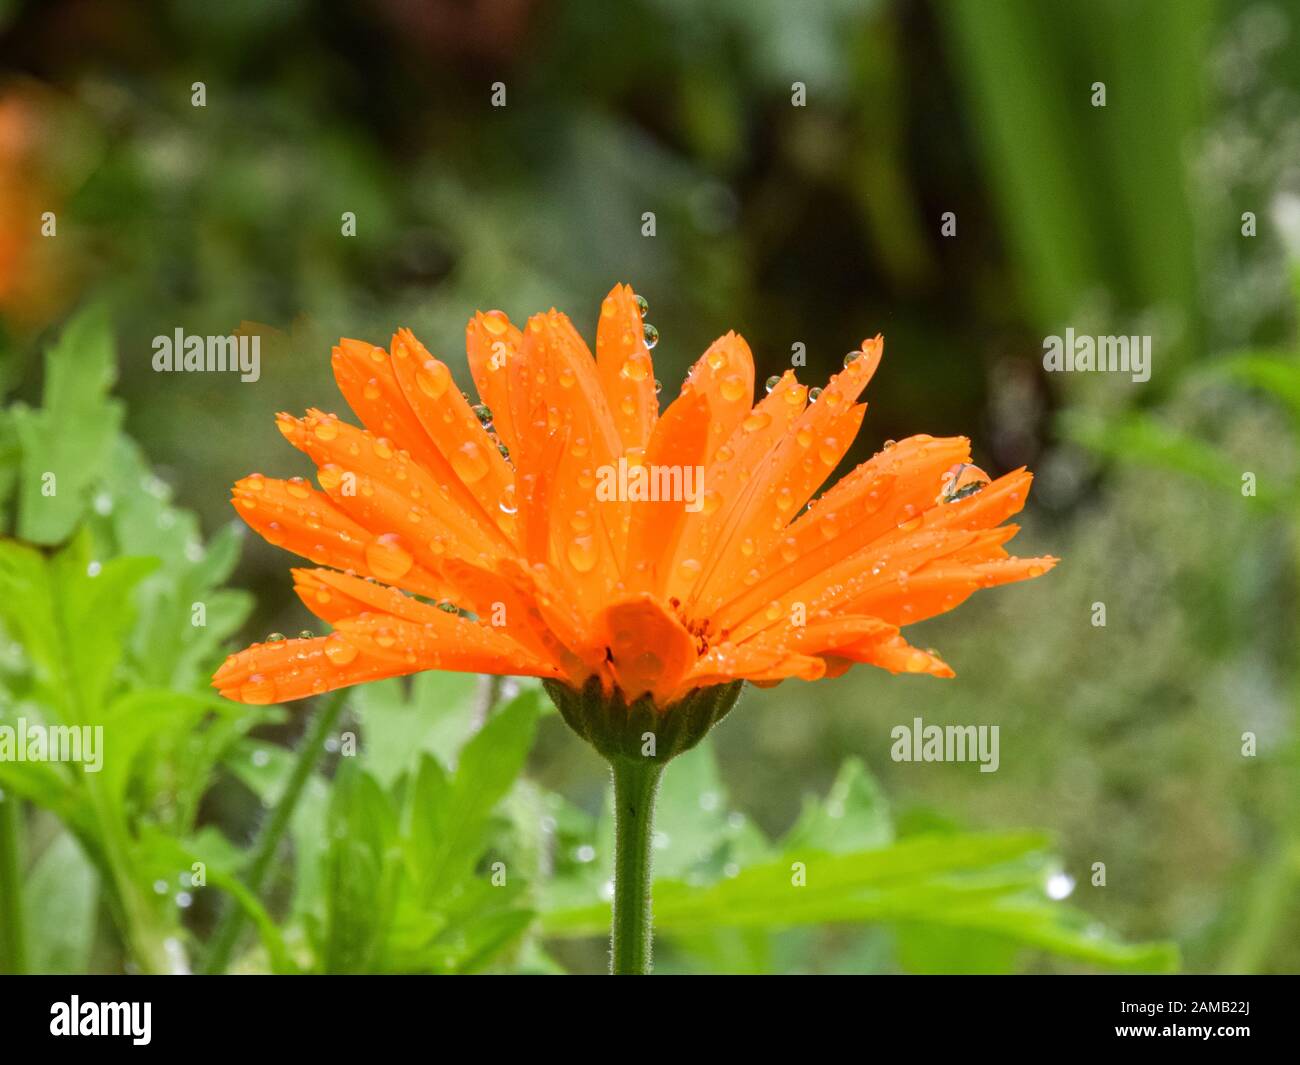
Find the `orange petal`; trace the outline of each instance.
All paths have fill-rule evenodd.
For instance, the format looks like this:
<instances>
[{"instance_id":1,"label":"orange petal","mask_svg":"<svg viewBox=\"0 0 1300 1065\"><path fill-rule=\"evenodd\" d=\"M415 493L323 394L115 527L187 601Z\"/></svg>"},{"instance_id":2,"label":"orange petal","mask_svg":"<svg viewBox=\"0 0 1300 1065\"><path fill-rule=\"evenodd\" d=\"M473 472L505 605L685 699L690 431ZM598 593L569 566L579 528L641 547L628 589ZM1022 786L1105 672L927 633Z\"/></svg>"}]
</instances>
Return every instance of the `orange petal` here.
<instances>
[{"instance_id":1,"label":"orange petal","mask_svg":"<svg viewBox=\"0 0 1300 1065\"><path fill-rule=\"evenodd\" d=\"M465 507L458 500L465 487L452 475L447 483L436 481L426 469L388 441L313 409L301 421L283 413L277 420L281 432L296 447L308 454L319 468L318 479L330 498L356 521L378 535L401 537L411 555L432 566L442 553L476 561L491 558L511 549L510 540L494 525L487 524L477 501L471 496Z\"/></svg>"},{"instance_id":2,"label":"orange petal","mask_svg":"<svg viewBox=\"0 0 1300 1065\"><path fill-rule=\"evenodd\" d=\"M351 519L336 506L330 498L299 479L283 481L256 474L236 482L232 490L232 504L245 521L271 543L316 563L375 576L420 594L438 595L444 584L435 575L409 557L394 551L390 541L385 541Z\"/></svg>"},{"instance_id":3,"label":"orange petal","mask_svg":"<svg viewBox=\"0 0 1300 1065\"><path fill-rule=\"evenodd\" d=\"M943 471L969 457L969 442L964 438L940 438L917 435L877 454L832 488L792 524L767 557L751 559L757 581L732 581L730 601L719 605L717 593L709 611L719 629L730 629L774 599L809 600L824 583L827 569L855 555L909 521L925 507L933 506ZM867 570L875 560L864 559Z\"/></svg>"},{"instance_id":4,"label":"orange petal","mask_svg":"<svg viewBox=\"0 0 1300 1065\"><path fill-rule=\"evenodd\" d=\"M696 642L689 632L653 597L647 594L614 604L603 612L603 624L606 645L612 658L612 668L617 682L629 702L650 691L662 705L694 665L696 658Z\"/></svg>"},{"instance_id":5,"label":"orange petal","mask_svg":"<svg viewBox=\"0 0 1300 1065\"><path fill-rule=\"evenodd\" d=\"M499 675L558 676L558 670L553 666L523 651L516 641L487 625L453 614L435 611L440 616L420 625L387 615L373 614L340 620L336 626L337 633L370 657L388 660L401 667L484 673Z\"/></svg>"},{"instance_id":6,"label":"orange petal","mask_svg":"<svg viewBox=\"0 0 1300 1065\"><path fill-rule=\"evenodd\" d=\"M596 338L596 360L601 384L617 431L625 449L646 447L659 413L652 360L644 336L644 324L631 287L627 285L616 285L602 303Z\"/></svg>"},{"instance_id":7,"label":"orange petal","mask_svg":"<svg viewBox=\"0 0 1300 1065\"><path fill-rule=\"evenodd\" d=\"M432 479L443 486L458 509L475 516L481 524L496 518L480 506L474 494L462 484L452 465L427 432L410 405L398 379L390 356L382 347L357 340L343 339L334 349L332 362L337 384L350 406L366 427L371 437L390 441L398 449L404 449ZM345 469L350 467L340 456L336 460Z\"/></svg>"},{"instance_id":8,"label":"orange petal","mask_svg":"<svg viewBox=\"0 0 1300 1065\"><path fill-rule=\"evenodd\" d=\"M515 397L511 394L509 363L517 357L522 347L522 334L502 311L478 312L468 323L466 329L466 349L469 366L480 398L493 411L493 421L498 436L513 455L518 451L529 405L527 395Z\"/></svg>"},{"instance_id":9,"label":"orange petal","mask_svg":"<svg viewBox=\"0 0 1300 1065\"><path fill-rule=\"evenodd\" d=\"M707 451L711 461L718 448L726 442L749 414L753 403L755 370L751 351L743 338L733 332L729 332L713 343L697 361L689 372L681 394L699 394L705 396L710 406L710 432Z\"/></svg>"},{"instance_id":10,"label":"orange petal","mask_svg":"<svg viewBox=\"0 0 1300 1065\"><path fill-rule=\"evenodd\" d=\"M629 568L627 583L630 590L661 593L667 583L677 545L689 519L703 507L705 452L708 440L710 407L706 397L698 392L682 395L670 405L653 430L643 465L647 477L657 485L658 501L642 500L632 503L628 545Z\"/></svg>"},{"instance_id":11,"label":"orange petal","mask_svg":"<svg viewBox=\"0 0 1300 1065\"><path fill-rule=\"evenodd\" d=\"M601 471L613 469L621 452L621 443L611 421L590 353L565 316L553 313L531 317L524 334L523 371L531 374L546 405L547 432L567 431L568 446L557 450L557 465L551 477L548 494L551 550L549 561L564 576L580 612L595 617L619 578L625 552L628 503L619 500L603 502L596 497ZM535 446L529 438L522 443L525 451Z\"/></svg>"},{"instance_id":12,"label":"orange petal","mask_svg":"<svg viewBox=\"0 0 1300 1065\"><path fill-rule=\"evenodd\" d=\"M431 355L409 330L403 329L392 338L393 368L405 400L427 435L446 459L460 481L477 500L483 510L506 536L513 539L515 532L514 471L499 451L499 444L486 430L466 399L456 387L449 368Z\"/></svg>"},{"instance_id":13,"label":"orange petal","mask_svg":"<svg viewBox=\"0 0 1300 1065\"><path fill-rule=\"evenodd\" d=\"M364 682L413 672L420 668L365 653L343 637L335 634L327 637L289 640L254 645L228 658L215 674L212 682L222 695L237 702L260 705L285 702Z\"/></svg>"},{"instance_id":14,"label":"orange petal","mask_svg":"<svg viewBox=\"0 0 1300 1065\"><path fill-rule=\"evenodd\" d=\"M731 536L744 505L755 485L764 479L763 467L770 461L771 452L806 406L807 388L796 381L792 372L787 371L778 384L742 421L705 469L705 506L703 512L689 523L681 539L667 589L669 596L689 605L693 603L695 591L718 564L731 557L730 551L743 548Z\"/></svg>"}]
</instances>

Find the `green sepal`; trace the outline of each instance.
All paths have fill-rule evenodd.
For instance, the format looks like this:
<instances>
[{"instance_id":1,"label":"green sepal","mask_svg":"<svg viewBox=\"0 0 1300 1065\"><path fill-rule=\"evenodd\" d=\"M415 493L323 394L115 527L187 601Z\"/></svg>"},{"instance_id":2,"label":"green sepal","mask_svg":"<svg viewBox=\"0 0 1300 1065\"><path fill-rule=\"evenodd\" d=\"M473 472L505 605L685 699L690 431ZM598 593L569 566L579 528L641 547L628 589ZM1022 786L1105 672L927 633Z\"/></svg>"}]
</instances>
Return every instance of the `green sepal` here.
<instances>
[{"instance_id":1,"label":"green sepal","mask_svg":"<svg viewBox=\"0 0 1300 1065\"><path fill-rule=\"evenodd\" d=\"M591 678L580 691L556 680L543 680L545 689L569 726L608 759L650 759L661 764L694 747L735 705L743 686L741 681L694 689L680 700L666 707L658 707L648 693L629 704L620 689L606 695L598 678Z\"/></svg>"}]
</instances>

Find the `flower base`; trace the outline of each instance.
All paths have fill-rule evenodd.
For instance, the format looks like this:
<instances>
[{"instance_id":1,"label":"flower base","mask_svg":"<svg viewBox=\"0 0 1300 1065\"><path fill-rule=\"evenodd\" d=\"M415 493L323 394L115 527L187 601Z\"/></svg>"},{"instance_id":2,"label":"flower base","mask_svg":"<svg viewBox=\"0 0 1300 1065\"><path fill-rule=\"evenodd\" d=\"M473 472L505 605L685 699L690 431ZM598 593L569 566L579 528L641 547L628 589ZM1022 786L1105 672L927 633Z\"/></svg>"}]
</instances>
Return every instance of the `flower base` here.
<instances>
[{"instance_id":1,"label":"flower base","mask_svg":"<svg viewBox=\"0 0 1300 1065\"><path fill-rule=\"evenodd\" d=\"M629 704L620 690L607 695L594 677L579 691L557 681L547 680L542 683L568 725L607 759L649 760L661 764L697 745L714 725L724 717L736 703L743 685L742 681L696 689L674 704L661 708L647 695Z\"/></svg>"}]
</instances>

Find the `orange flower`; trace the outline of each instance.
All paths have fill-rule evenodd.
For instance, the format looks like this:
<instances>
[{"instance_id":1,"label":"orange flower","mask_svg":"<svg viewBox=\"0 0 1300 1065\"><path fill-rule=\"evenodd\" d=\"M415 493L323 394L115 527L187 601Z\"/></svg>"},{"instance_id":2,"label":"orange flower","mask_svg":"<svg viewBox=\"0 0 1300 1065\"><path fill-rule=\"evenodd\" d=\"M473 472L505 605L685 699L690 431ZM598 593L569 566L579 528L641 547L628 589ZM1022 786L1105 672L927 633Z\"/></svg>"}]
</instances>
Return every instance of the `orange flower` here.
<instances>
[{"instance_id":1,"label":"orange flower","mask_svg":"<svg viewBox=\"0 0 1300 1065\"><path fill-rule=\"evenodd\" d=\"M299 478L281 482L255 474L235 484L232 501L243 518L265 538L326 568L294 570L296 589L308 609L334 628L332 635L257 644L229 658L213 678L223 695L249 704L286 701L373 679L432 669L535 676L632 702L648 694L661 709L700 689L746 680L762 684L839 674L856 662L901 672L953 675L934 653L909 646L899 628L954 608L977 589L1041 575L1057 560L1012 558L1003 548L1018 527L1000 524L1023 506L1032 476L1022 469L991 482L972 465L966 438L911 437L883 449L803 509L849 448L866 410L857 400L882 359L882 338L867 340L819 394L787 372L753 405L754 366L747 344L733 332L720 338L699 358L678 398L661 413L639 302L629 286L617 286L602 303L594 357L567 317L553 310L531 318L521 332L500 312L477 313L466 328L469 365L484 406L475 407L454 385L449 369L403 329L388 349L343 339L332 355L337 383L365 430L313 409L303 418L279 415L281 432L317 465L320 491Z\"/></svg>"}]
</instances>

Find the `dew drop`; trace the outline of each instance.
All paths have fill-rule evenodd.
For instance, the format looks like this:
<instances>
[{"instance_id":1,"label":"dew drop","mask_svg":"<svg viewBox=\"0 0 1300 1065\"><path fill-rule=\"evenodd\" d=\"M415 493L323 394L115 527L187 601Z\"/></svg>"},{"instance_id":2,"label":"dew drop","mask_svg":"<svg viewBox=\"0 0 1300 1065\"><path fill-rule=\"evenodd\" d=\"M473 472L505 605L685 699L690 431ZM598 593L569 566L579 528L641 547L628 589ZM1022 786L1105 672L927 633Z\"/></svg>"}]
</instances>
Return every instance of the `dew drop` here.
<instances>
[{"instance_id":1,"label":"dew drop","mask_svg":"<svg viewBox=\"0 0 1300 1065\"><path fill-rule=\"evenodd\" d=\"M271 632L266 638L264 642L271 643L276 643L285 641L286 639L285 634L278 632Z\"/></svg>"},{"instance_id":2,"label":"dew drop","mask_svg":"<svg viewBox=\"0 0 1300 1065\"><path fill-rule=\"evenodd\" d=\"M517 510L515 485L511 484L507 484L503 489L498 502L499 509L505 514L515 514Z\"/></svg>"},{"instance_id":3,"label":"dew drop","mask_svg":"<svg viewBox=\"0 0 1300 1065\"><path fill-rule=\"evenodd\" d=\"M388 533L380 536L366 546L364 554L368 566L374 576L381 580L387 581L396 580L403 576L412 568L413 558L403 547L396 533Z\"/></svg>"},{"instance_id":4,"label":"dew drop","mask_svg":"<svg viewBox=\"0 0 1300 1065\"><path fill-rule=\"evenodd\" d=\"M817 402L821 395L823 390L819 387L812 387L808 393L808 400L811 404Z\"/></svg>"},{"instance_id":5,"label":"dew drop","mask_svg":"<svg viewBox=\"0 0 1300 1065\"><path fill-rule=\"evenodd\" d=\"M325 649L326 656L333 665L341 667L345 666L355 660L358 654L357 648L340 637L335 635Z\"/></svg>"},{"instance_id":6,"label":"dew drop","mask_svg":"<svg viewBox=\"0 0 1300 1065\"><path fill-rule=\"evenodd\" d=\"M720 381L719 390L723 398L729 402L734 402L741 399L746 394L745 382L738 374L729 374Z\"/></svg>"},{"instance_id":7,"label":"dew drop","mask_svg":"<svg viewBox=\"0 0 1300 1065\"><path fill-rule=\"evenodd\" d=\"M847 369L853 363L860 358L863 353L859 350L848 352L843 358L843 366Z\"/></svg>"},{"instance_id":8,"label":"dew drop","mask_svg":"<svg viewBox=\"0 0 1300 1065\"><path fill-rule=\"evenodd\" d=\"M959 463L950 468L943 476L941 490L937 499L940 504L952 503L970 496L980 491L989 484L990 478L982 469L971 464Z\"/></svg>"},{"instance_id":9,"label":"dew drop","mask_svg":"<svg viewBox=\"0 0 1300 1065\"><path fill-rule=\"evenodd\" d=\"M467 484L475 483L480 480L487 474L489 467L487 460L478 444L472 441L466 441L450 454L451 464L459 477Z\"/></svg>"},{"instance_id":10,"label":"dew drop","mask_svg":"<svg viewBox=\"0 0 1300 1065\"><path fill-rule=\"evenodd\" d=\"M649 308L648 301L641 294L635 294L633 298L639 313L643 318L648 312Z\"/></svg>"},{"instance_id":11,"label":"dew drop","mask_svg":"<svg viewBox=\"0 0 1300 1065\"><path fill-rule=\"evenodd\" d=\"M319 420L314 424L313 429L314 435L320 440L324 442L330 441L336 438L338 434L338 427L334 420L329 418Z\"/></svg>"},{"instance_id":12,"label":"dew drop","mask_svg":"<svg viewBox=\"0 0 1300 1065\"><path fill-rule=\"evenodd\" d=\"M765 383L765 391L770 394L777 386L781 382L781 377L778 375L774 375L769 377Z\"/></svg>"},{"instance_id":13,"label":"dew drop","mask_svg":"<svg viewBox=\"0 0 1300 1065\"><path fill-rule=\"evenodd\" d=\"M747 417L742 423L742 429L747 433L751 433L759 431L767 427L771 421L771 416L764 411L758 411L756 410Z\"/></svg>"},{"instance_id":14,"label":"dew drop","mask_svg":"<svg viewBox=\"0 0 1300 1065\"><path fill-rule=\"evenodd\" d=\"M594 543L594 537L590 535L576 536L569 544L566 553L568 561L575 570L580 573L587 573L592 571L596 565L597 555Z\"/></svg>"},{"instance_id":15,"label":"dew drop","mask_svg":"<svg viewBox=\"0 0 1300 1065\"><path fill-rule=\"evenodd\" d=\"M434 400L440 399L446 392L451 382L451 374L446 365L435 359L427 359L421 369L415 375L417 386L425 395Z\"/></svg>"},{"instance_id":16,"label":"dew drop","mask_svg":"<svg viewBox=\"0 0 1300 1065\"><path fill-rule=\"evenodd\" d=\"M627 359L623 364L620 371L621 376L629 380L640 382L646 380L650 374L650 359L643 354L635 354Z\"/></svg>"},{"instance_id":17,"label":"dew drop","mask_svg":"<svg viewBox=\"0 0 1300 1065\"><path fill-rule=\"evenodd\" d=\"M643 328L644 343L647 349L653 349L659 341L660 335L658 329L650 323L644 323Z\"/></svg>"}]
</instances>

